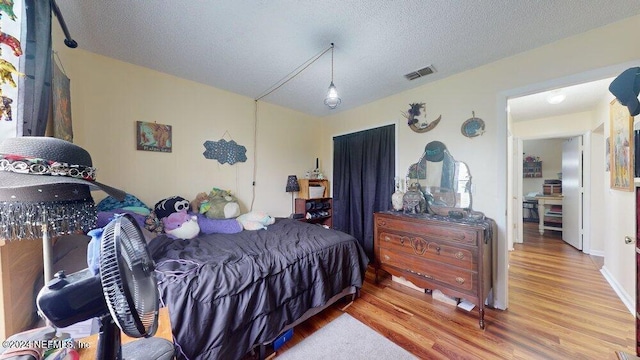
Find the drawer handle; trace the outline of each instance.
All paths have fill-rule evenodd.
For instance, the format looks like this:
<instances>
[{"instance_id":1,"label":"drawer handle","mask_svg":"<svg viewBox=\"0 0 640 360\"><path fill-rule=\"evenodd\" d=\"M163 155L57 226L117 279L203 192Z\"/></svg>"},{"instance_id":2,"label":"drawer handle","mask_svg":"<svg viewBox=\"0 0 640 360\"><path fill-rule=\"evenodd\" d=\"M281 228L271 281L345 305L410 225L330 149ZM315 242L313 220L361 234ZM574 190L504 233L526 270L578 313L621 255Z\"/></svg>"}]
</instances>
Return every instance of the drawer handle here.
<instances>
[{"instance_id":1,"label":"drawer handle","mask_svg":"<svg viewBox=\"0 0 640 360\"><path fill-rule=\"evenodd\" d=\"M425 240L421 238L411 238L411 244L415 254L419 255L423 255L427 249L427 244Z\"/></svg>"},{"instance_id":2,"label":"drawer handle","mask_svg":"<svg viewBox=\"0 0 640 360\"><path fill-rule=\"evenodd\" d=\"M403 237L400 238L400 241L401 245L404 245L405 241L409 238L403 236Z\"/></svg>"},{"instance_id":3,"label":"drawer handle","mask_svg":"<svg viewBox=\"0 0 640 360\"><path fill-rule=\"evenodd\" d=\"M463 258L465 257L464 253L460 252L457 252L455 255L455 257L459 260L465 259Z\"/></svg>"},{"instance_id":4,"label":"drawer handle","mask_svg":"<svg viewBox=\"0 0 640 360\"><path fill-rule=\"evenodd\" d=\"M441 249L439 245L438 247L437 245L436 250L437 255L441 255L440 254Z\"/></svg>"},{"instance_id":5,"label":"drawer handle","mask_svg":"<svg viewBox=\"0 0 640 360\"><path fill-rule=\"evenodd\" d=\"M390 237L389 236L385 236L384 239L384 240L388 242L391 241Z\"/></svg>"},{"instance_id":6,"label":"drawer handle","mask_svg":"<svg viewBox=\"0 0 640 360\"><path fill-rule=\"evenodd\" d=\"M461 285L465 283L465 279L460 277L456 277L456 282Z\"/></svg>"},{"instance_id":7,"label":"drawer handle","mask_svg":"<svg viewBox=\"0 0 640 360\"><path fill-rule=\"evenodd\" d=\"M430 275L424 274L414 271L410 269L405 269L405 271L428 279L432 280L436 279L434 277Z\"/></svg>"},{"instance_id":8,"label":"drawer handle","mask_svg":"<svg viewBox=\"0 0 640 360\"><path fill-rule=\"evenodd\" d=\"M386 260L390 260L390 256L386 255L384 255L384 259Z\"/></svg>"}]
</instances>

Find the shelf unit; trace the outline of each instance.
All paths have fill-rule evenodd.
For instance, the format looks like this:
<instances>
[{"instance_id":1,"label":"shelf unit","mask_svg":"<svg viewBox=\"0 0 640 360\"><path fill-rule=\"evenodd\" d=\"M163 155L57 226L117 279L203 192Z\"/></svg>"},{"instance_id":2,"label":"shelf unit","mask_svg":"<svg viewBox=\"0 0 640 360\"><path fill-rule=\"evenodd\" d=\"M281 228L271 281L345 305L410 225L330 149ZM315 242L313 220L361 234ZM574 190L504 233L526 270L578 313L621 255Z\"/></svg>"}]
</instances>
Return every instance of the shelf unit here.
<instances>
[{"instance_id":1,"label":"shelf unit","mask_svg":"<svg viewBox=\"0 0 640 360\"><path fill-rule=\"evenodd\" d=\"M537 196L538 206L540 216L539 221L539 232L542 236L546 230L562 231L562 196Z\"/></svg>"},{"instance_id":2,"label":"shelf unit","mask_svg":"<svg viewBox=\"0 0 640 360\"><path fill-rule=\"evenodd\" d=\"M332 198L305 199L301 198L295 198L295 214L303 214L303 217L298 220L323 225L330 227L332 227L332 219L333 207Z\"/></svg>"},{"instance_id":3,"label":"shelf unit","mask_svg":"<svg viewBox=\"0 0 640 360\"><path fill-rule=\"evenodd\" d=\"M298 179L300 190L298 196L302 199L312 199L309 189L310 186L324 186L324 192L320 198L329 198L329 181L325 179Z\"/></svg>"},{"instance_id":4,"label":"shelf unit","mask_svg":"<svg viewBox=\"0 0 640 360\"><path fill-rule=\"evenodd\" d=\"M523 177L526 178L541 178L542 176L542 161L532 161L530 162L523 162Z\"/></svg>"}]
</instances>

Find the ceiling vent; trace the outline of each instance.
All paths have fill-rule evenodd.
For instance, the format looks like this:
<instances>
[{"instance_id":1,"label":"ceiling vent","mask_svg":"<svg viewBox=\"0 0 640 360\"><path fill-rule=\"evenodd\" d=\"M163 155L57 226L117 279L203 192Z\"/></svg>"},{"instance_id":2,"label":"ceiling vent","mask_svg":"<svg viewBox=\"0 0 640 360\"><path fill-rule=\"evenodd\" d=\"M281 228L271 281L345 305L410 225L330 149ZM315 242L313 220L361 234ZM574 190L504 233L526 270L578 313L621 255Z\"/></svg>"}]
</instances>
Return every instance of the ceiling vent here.
<instances>
[{"instance_id":1,"label":"ceiling vent","mask_svg":"<svg viewBox=\"0 0 640 360\"><path fill-rule=\"evenodd\" d=\"M426 67L410 73L403 75L409 80L414 80L421 77L434 73L436 71L434 67L430 65Z\"/></svg>"}]
</instances>

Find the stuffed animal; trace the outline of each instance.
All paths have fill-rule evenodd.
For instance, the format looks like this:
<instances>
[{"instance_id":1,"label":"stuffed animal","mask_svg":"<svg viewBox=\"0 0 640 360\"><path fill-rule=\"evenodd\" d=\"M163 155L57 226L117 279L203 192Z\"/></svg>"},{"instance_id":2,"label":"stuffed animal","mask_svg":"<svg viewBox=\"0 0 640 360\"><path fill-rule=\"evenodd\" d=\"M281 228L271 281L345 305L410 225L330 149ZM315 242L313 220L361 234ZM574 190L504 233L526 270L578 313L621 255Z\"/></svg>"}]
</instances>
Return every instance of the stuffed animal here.
<instances>
[{"instance_id":1,"label":"stuffed animal","mask_svg":"<svg viewBox=\"0 0 640 360\"><path fill-rule=\"evenodd\" d=\"M159 220L169 216L173 213L178 212L183 210L186 212L190 207L189 201L179 196L173 196L162 200L155 204L154 211Z\"/></svg>"},{"instance_id":2,"label":"stuffed animal","mask_svg":"<svg viewBox=\"0 0 640 360\"><path fill-rule=\"evenodd\" d=\"M263 212L257 211L254 211L244 214L243 214L236 218L237 221L240 222L245 230L252 230L267 229L267 226L272 224L276 221L274 218Z\"/></svg>"},{"instance_id":3,"label":"stuffed animal","mask_svg":"<svg viewBox=\"0 0 640 360\"><path fill-rule=\"evenodd\" d=\"M225 219L234 218L240 215L240 208L237 199L229 191L213 188L209 194L207 195L203 193L198 194L191 204L191 207L194 212L198 212L205 215L211 219Z\"/></svg>"},{"instance_id":4,"label":"stuffed animal","mask_svg":"<svg viewBox=\"0 0 640 360\"><path fill-rule=\"evenodd\" d=\"M188 214L185 209L180 211L173 213L166 217L162 218L164 226L165 233L169 236L176 239L183 239L187 240L196 237L200 232L200 228L197 220L197 216Z\"/></svg>"}]
</instances>

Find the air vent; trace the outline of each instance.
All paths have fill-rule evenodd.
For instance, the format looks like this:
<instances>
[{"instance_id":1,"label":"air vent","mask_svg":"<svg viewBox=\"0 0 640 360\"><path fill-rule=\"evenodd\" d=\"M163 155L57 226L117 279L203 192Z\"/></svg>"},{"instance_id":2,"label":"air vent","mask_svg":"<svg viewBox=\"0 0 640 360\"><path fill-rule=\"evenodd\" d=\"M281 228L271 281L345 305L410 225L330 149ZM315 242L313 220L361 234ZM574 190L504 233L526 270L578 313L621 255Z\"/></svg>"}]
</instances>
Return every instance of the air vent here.
<instances>
[{"instance_id":1,"label":"air vent","mask_svg":"<svg viewBox=\"0 0 640 360\"><path fill-rule=\"evenodd\" d=\"M414 80L421 77L434 73L436 71L434 67L430 65L426 67L410 73L403 75L409 80Z\"/></svg>"}]
</instances>

